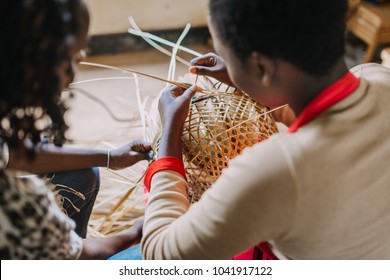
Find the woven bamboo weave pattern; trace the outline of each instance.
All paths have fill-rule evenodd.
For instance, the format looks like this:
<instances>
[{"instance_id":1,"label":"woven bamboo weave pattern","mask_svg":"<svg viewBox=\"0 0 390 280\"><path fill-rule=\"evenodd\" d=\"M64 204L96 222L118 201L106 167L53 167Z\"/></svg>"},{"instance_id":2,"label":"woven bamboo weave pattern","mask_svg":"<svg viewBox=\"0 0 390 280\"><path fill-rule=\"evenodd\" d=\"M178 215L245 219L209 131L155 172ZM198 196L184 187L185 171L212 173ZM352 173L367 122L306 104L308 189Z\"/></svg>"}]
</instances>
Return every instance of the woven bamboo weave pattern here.
<instances>
[{"instance_id":1,"label":"woven bamboo weave pattern","mask_svg":"<svg viewBox=\"0 0 390 280\"><path fill-rule=\"evenodd\" d=\"M222 170L228 165L228 161L241 153L243 149L264 140L277 131L277 127L270 114L267 114L267 108L259 104L243 93L235 91L234 93L227 91L221 91L221 86L211 89L211 94L205 97L199 96L195 96L190 107L190 111L185 123L182 136L184 160L187 174L187 178L190 186L190 198L191 202L195 202L199 200L204 191L212 185L221 174Z\"/></svg>"}]
</instances>

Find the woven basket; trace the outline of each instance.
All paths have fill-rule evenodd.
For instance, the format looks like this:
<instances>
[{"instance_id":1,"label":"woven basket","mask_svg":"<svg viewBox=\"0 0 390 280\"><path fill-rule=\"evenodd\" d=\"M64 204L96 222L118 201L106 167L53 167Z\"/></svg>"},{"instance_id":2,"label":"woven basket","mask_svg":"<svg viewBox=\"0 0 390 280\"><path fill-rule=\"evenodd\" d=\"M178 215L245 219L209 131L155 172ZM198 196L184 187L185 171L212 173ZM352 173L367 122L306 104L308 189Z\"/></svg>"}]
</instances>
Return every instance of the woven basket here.
<instances>
[{"instance_id":1,"label":"woven basket","mask_svg":"<svg viewBox=\"0 0 390 280\"><path fill-rule=\"evenodd\" d=\"M205 190L209 188L218 178L221 174L223 169L228 165L229 160L240 154L244 149L268 138L278 131L277 127L270 114L267 114L267 108L259 104L243 93L232 90L221 90L230 88L219 83L217 87L212 83L211 93L207 96L195 95L190 106L189 114L184 125L182 137L184 163L190 188L189 198L191 203L198 201ZM159 144L157 140L155 151L158 150ZM205 81L200 85L205 89Z\"/></svg>"}]
</instances>

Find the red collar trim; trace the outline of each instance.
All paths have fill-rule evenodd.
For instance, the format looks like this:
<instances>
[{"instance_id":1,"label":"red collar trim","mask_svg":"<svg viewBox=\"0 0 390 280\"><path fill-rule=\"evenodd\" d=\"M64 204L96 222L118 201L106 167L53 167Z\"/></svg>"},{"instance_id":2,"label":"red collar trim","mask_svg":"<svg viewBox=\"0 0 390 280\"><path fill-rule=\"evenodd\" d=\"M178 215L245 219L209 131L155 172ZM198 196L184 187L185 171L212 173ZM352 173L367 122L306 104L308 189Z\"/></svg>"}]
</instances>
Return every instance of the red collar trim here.
<instances>
[{"instance_id":1,"label":"red collar trim","mask_svg":"<svg viewBox=\"0 0 390 280\"><path fill-rule=\"evenodd\" d=\"M324 90L313 100L308 104L297 118L293 124L288 129L287 133L295 133L298 129L317 117L319 115L326 110L350 95L356 90L360 83L360 79L355 76L350 72L348 73Z\"/></svg>"}]
</instances>

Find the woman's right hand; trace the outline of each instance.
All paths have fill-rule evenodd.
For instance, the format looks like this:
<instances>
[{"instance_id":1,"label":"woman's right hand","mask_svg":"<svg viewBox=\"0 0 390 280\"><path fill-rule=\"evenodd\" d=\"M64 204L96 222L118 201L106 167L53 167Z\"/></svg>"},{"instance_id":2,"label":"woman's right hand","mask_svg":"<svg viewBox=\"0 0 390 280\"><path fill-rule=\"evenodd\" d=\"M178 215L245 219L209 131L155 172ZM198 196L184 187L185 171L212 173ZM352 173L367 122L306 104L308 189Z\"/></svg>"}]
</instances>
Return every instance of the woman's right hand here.
<instances>
[{"instance_id":1,"label":"woman's right hand","mask_svg":"<svg viewBox=\"0 0 390 280\"><path fill-rule=\"evenodd\" d=\"M190 62L191 64L189 71L190 73L198 75L203 75L212 77L230 86L235 87L230 78L228 74L226 66L222 58L217 55L213 53L210 53L194 59Z\"/></svg>"},{"instance_id":2,"label":"woman's right hand","mask_svg":"<svg viewBox=\"0 0 390 280\"><path fill-rule=\"evenodd\" d=\"M196 91L196 87L194 85L189 88L185 90L185 89L175 86L170 86L163 91L159 101L159 109L162 126L162 132L158 154L158 158L169 156L174 156L182 159L182 143L181 138L183 127L189 111L190 103Z\"/></svg>"},{"instance_id":3,"label":"woman's right hand","mask_svg":"<svg viewBox=\"0 0 390 280\"><path fill-rule=\"evenodd\" d=\"M196 91L196 87L194 85L187 89L186 89L171 85L166 88L161 95L159 102L159 109L162 125L164 130L170 130L170 132L178 132L181 136L181 131L188 114L190 105L191 99L194 95Z\"/></svg>"}]
</instances>

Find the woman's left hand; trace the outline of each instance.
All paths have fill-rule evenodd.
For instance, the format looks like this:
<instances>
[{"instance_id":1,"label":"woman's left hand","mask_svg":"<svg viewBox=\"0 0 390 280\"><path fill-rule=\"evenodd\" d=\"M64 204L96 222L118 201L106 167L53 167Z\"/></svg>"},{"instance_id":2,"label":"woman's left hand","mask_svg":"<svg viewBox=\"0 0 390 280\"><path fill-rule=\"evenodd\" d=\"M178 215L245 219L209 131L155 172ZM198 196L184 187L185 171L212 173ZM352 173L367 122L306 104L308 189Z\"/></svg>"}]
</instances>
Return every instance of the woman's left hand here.
<instances>
[{"instance_id":1,"label":"woman's left hand","mask_svg":"<svg viewBox=\"0 0 390 280\"><path fill-rule=\"evenodd\" d=\"M151 144L149 143L138 140L136 140L125 145L119 148L110 150L110 158L108 167L113 170L119 170L133 165L138 162L142 160L147 160L151 159L150 156L150 152L152 149Z\"/></svg>"}]
</instances>

